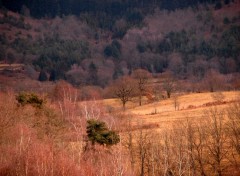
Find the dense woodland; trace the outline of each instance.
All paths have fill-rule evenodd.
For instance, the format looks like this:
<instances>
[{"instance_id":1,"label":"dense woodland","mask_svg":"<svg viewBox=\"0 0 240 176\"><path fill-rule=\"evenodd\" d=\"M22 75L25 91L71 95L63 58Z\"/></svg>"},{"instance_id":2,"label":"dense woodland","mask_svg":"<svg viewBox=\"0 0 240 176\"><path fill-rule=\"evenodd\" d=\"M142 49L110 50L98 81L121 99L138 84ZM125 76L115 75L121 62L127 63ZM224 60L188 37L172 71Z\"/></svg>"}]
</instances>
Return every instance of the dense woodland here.
<instances>
[{"instance_id":1,"label":"dense woodland","mask_svg":"<svg viewBox=\"0 0 240 176\"><path fill-rule=\"evenodd\" d=\"M142 68L154 74L170 71L178 79L186 79L191 81L202 80L213 71L219 75L226 75L240 72L240 62L239 58L240 46L239 6L239 2L227 1L180 1L117 1L96 1L25 1L1 1L1 15L0 21L2 28L0 39L1 61L7 63L23 63L27 66L28 74L33 75L34 72L38 72L40 81L64 79L76 86L95 85L105 87L113 80L124 75L130 75L134 69ZM16 11L19 15L12 15L7 9Z\"/></svg>"},{"instance_id":2,"label":"dense woodland","mask_svg":"<svg viewBox=\"0 0 240 176\"><path fill-rule=\"evenodd\" d=\"M188 7L197 7L200 3L207 4L205 3L218 4L222 2L218 0L178 0L180 1L173 0L169 1L165 0L128 0L124 1L120 0L108 0L104 1L90 0L74 0L70 1L58 0L42 1L36 0L32 1L22 0L16 2L15 0L1 0L1 5L11 10L20 12L23 5L27 6L32 12L32 16L39 18L47 16L52 17L64 15L68 15L72 14L77 15L84 13L90 13L96 15L101 14L106 14L113 15L110 17L121 17L130 15L135 10L148 13L155 8L160 7L158 8L170 10L180 9ZM231 1L226 0L225 3L230 3Z\"/></svg>"}]
</instances>

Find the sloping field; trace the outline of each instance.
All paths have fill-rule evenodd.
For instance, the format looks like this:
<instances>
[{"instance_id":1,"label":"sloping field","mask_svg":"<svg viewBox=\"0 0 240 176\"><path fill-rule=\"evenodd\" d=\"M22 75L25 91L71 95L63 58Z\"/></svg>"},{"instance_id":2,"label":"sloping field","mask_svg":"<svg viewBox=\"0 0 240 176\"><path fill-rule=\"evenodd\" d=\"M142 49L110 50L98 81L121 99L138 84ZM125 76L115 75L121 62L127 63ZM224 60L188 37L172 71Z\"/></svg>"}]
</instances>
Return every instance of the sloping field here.
<instances>
[{"instance_id":1,"label":"sloping field","mask_svg":"<svg viewBox=\"0 0 240 176\"><path fill-rule=\"evenodd\" d=\"M206 104L215 102L214 101L213 97L212 99L212 94L214 93L195 93L197 94L193 94L183 95L178 97L179 106L179 110L191 109L195 109L201 107L206 106ZM175 110L173 97L172 99L163 100L159 102L149 104L139 107L139 106L135 108L127 110L133 114L146 115L154 113L156 108L157 113L168 112L176 111ZM224 97L222 101L227 103L235 100L239 97L238 96L240 97L240 92L236 92L232 91L233 92L223 92L221 93L225 96Z\"/></svg>"},{"instance_id":2,"label":"sloping field","mask_svg":"<svg viewBox=\"0 0 240 176\"><path fill-rule=\"evenodd\" d=\"M151 127L158 127L160 128L166 126L174 121L185 120L188 118L194 118L194 119L203 117L205 111L211 107L215 107L223 109L240 98L240 91L230 91L228 92L222 92L223 98L220 103L213 99L212 94L214 93L198 93L183 95L178 97L179 109L175 110L174 102L174 98L159 101L141 106L138 106L136 100L127 104L127 109L125 113L133 115L134 121L142 121L144 125ZM108 99L103 101L103 104L107 107L111 107L115 109L120 110L121 108L121 104L120 100L114 99Z\"/></svg>"}]
</instances>

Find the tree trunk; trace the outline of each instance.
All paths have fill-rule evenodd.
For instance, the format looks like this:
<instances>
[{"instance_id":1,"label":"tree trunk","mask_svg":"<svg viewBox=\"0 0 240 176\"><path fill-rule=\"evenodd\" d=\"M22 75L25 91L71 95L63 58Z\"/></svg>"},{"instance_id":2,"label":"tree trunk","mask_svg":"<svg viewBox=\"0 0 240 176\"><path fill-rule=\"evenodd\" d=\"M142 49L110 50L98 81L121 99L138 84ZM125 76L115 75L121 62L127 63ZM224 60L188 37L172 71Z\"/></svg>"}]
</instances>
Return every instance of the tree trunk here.
<instances>
[{"instance_id":1,"label":"tree trunk","mask_svg":"<svg viewBox=\"0 0 240 176\"><path fill-rule=\"evenodd\" d=\"M126 108L125 104L126 106L126 102L123 102L123 110L124 112Z\"/></svg>"},{"instance_id":2,"label":"tree trunk","mask_svg":"<svg viewBox=\"0 0 240 176\"><path fill-rule=\"evenodd\" d=\"M171 92L169 91L167 91L167 97L170 98L171 94Z\"/></svg>"},{"instance_id":3,"label":"tree trunk","mask_svg":"<svg viewBox=\"0 0 240 176\"><path fill-rule=\"evenodd\" d=\"M139 106L143 105L142 104L142 94L140 94L139 97Z\"/></svg>"}]
</instances>

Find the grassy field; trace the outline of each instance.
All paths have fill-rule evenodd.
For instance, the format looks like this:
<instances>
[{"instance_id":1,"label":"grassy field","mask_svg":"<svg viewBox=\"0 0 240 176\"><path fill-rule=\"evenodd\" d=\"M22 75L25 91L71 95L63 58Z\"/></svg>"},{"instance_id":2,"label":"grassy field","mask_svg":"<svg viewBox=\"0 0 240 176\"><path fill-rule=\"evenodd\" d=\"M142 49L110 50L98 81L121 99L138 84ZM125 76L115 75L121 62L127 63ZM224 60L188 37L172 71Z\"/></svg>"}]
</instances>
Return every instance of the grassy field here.
<instances>
[{"instance_id":1,"label":"grassy field","mask_svg":"<svg viewBox=\"0 0 240 176\"><path fill-rule=\"evenodd\" d=\"M222 92L224 99L220 102L216 102L212 97L212 93L197 93L182 95L178 97L179 109L175 110L174 102L173 98L162 100L158 102L151 103L142 105L143 106L138 106L137 98L127 104L127 108L125 112L127 114L131 114L136 122L140 120L144 123L142 124L155 127L163 127L168 125L166 124L171 124L172 122L182 120L186 120L186 118L194 118L194 119L203 117L204 111L212 107L217 107L223 109L228 106L233 102L240 98L240 91L231 91L227 92ZM120 100L114 99L106 99L102 102L108 109L109 107L117 111L121 111L121 104Z\"/></svg>"}]
</instances>

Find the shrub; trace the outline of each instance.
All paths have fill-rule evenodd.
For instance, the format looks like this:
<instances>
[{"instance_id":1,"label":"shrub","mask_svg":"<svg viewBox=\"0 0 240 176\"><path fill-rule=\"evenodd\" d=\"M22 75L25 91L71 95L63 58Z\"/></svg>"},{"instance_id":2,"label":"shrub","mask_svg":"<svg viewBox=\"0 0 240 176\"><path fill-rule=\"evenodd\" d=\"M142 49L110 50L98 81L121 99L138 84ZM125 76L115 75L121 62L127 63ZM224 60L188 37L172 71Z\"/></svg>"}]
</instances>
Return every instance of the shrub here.
<instances>
[{"instance_id":1,"label":"shrub","mask_svg":"<svg viewBox=\"0 0 240 176\"><path fill-rule=\"evenodd\" d=\"M96 142L97 143L101 145L105 144L108 145L112 145L117 144L120 140L119 135L114 131L112 131L107 128L106 123L98 120L92 119L91 119L87 121L87 133L88 139L92 142L93 146Z\"/></svg>"},{"instance_id":2,"label":"shrub","mask_svg":"<svg viewBox=\"0 0 240 176\"><path fill-rule=\"evenodd\" d=\"M28 104L32 105L33 107L42 108L44 104L44 100L38 97L36 94L32 93L20 93L16 96L16 100L17 100L19 105L24 106Z\"/></svg>"}]
</instances>

